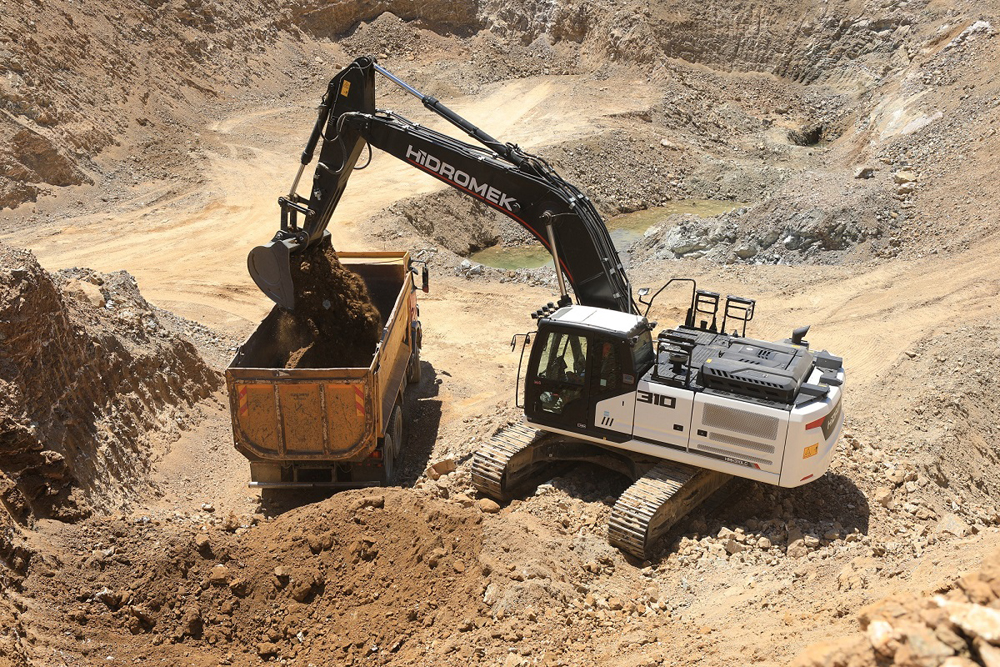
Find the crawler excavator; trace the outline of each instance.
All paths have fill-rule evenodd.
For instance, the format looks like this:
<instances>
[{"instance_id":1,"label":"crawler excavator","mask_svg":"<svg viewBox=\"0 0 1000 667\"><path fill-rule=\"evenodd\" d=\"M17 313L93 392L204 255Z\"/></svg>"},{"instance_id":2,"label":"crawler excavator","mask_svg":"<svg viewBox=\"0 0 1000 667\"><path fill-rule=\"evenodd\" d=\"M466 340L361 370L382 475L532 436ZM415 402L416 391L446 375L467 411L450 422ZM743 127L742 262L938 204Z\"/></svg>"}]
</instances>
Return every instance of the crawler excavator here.
<instances>
[{"instance_id":1,"label":"crawler excavator","mask_svg":"<svg viewBox=\"0 0 1000 667\"><path fill-rule=\"evenodd\" d=\"M328 238L327 224L364 149L378 148L503 213L530 231L552 255L561 297L532 314L537 330L522 336L521 358L528 351L523 391L516 389L525 420L497 433L473 456L472 479L479 492L505 501L552 476L554 466L567 461L591 461L621 473L634 482L615 503L607 530L610 542L641 560L648 557L654 544L677 520L735 476L783 487L794 487L814 481L826 472L843 425L842 396L845 373L841 359L826 352L809 350L804 326L780 343L746 338L746 327L756 311L754 300L702 290L691 279L671 279L652 296L643 288L636 298L605 224L587 196L566 181L542 158L490 136L430 96L422 94L368 58L358 58L330 81L289 196L280 198L281 226L270 242L251 251L247 264L257 285L281 307L294 308L294 291L289 270L290 255ZM482 144L468 144L375 106L375 73L379 73L421 100L423 105ZM654 298L671 285L690 285L691 294L684 323L653 334L656 324L646 319ZM323 142L309 197L296 194L297 185L321 138Z\"/></svg>"}]
</instances>

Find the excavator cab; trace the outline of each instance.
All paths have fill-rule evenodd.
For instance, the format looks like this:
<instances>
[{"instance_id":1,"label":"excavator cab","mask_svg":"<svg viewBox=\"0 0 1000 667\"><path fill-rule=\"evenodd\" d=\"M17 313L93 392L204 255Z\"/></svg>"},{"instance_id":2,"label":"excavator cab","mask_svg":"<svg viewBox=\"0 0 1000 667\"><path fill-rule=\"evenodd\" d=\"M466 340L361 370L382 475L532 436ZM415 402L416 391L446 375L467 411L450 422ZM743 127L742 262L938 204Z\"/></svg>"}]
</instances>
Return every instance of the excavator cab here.
<instances>
[{"instance_id":1,"label":"excavator cab","mask_svg":"<svg viewBox=\"0 0 1000 667\"><path fill-rule=\"evenodd\" d=\"M637 379L652 366L653 350L648 325L645 319L634 315L577 305L560 308L550 315L538 320L538 328L528 361L524 399L525 414L529 421L568 432L581 433L614 441L622 439L624 434L606 427L614 426L611 420L598 414L598 405L615 397L634 393Z\"/></svg>"}]
</instances>

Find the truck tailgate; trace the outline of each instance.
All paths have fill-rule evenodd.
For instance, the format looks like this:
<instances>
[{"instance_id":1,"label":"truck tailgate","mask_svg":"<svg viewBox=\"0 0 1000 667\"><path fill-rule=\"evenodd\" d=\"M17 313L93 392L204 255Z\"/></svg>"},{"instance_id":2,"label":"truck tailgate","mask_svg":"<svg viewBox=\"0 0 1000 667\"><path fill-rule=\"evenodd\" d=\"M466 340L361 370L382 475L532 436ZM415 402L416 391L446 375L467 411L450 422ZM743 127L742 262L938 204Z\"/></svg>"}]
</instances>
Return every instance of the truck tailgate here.
<instances>
[{"instance_id":1,"label":"truck tailgate","mask_svg":"<svg viewBox=\"0 0 1000 667\"><path fill-rule=\"evenodd\" d=\"M226 372L237 446L247 457L268 460L296 459L301 460L348 460L362 453L373 439L376 427L373 400L373 378L370 369L358 368L326 369L247 369L231 368Z\"/></svg>"}]
</instances>

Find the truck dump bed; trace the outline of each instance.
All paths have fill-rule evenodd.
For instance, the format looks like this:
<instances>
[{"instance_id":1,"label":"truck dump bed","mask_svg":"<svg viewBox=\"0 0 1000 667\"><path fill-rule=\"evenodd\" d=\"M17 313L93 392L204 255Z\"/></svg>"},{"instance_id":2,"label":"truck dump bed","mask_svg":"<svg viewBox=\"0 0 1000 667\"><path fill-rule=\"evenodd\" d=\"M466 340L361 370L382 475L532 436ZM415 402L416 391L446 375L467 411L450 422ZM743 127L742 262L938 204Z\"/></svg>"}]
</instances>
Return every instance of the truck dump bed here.
<instances>
[{"instance_id":1,"label":"truck dump bed","mask_svg":"<svg viewBox=\"0 0 1000 667\"><path fill-rule=\"evenodd\" d=\"M383 333L367 367L335 368L283 368L291 352L312 343L303 331L288 325L288 319L276 306L237 352L226 373L236 448L251 461L251 485L265 486L332 485L352 486L381 482L402 444L397 442L388 462L382 448L396 405L401 406L409 370L416 361L420 335L416 311L416 299L407 252L382 252L378 253L339 253L342 264L362 277L383 320ZM339 341L329 340L317 344L337 345Z\"/></svg>"}]
</instances>

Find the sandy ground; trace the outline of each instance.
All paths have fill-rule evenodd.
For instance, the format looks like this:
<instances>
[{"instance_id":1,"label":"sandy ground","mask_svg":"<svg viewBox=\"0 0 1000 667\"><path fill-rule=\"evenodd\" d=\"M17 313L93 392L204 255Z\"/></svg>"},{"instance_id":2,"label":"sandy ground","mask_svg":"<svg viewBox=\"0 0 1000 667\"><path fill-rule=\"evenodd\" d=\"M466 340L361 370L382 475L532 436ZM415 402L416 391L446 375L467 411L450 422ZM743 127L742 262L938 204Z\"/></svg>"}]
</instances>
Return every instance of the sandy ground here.
<instances>
[{"instance_id":1,"label":"sandy ground","mask_svg":"<svg viewBox=\"0 0 1000 667\"><path fill-rule=\"evenodd\" d=\"M160 306L219 329L241 331L260 320L270 307L244 271L247 249L267 241L278 226L277 197L287 191L298 164L298 157L315 117L310 107L298 106L236 113L207 125L200 133L205 182L195 189L178 193L168 186L151 183L133 187L130 197L105 211L66 219L64 203L42 200L36 215L58 217L59 222L0 235L3 239L31 247L45 268L85 266L101 271L125 269L136 277L144 293ZM638 81L630 86L634 96L610 98L599 93L604 84L573 77L538 77L491 86L474 98L448 100L453 108L500 136L515 136L524 148L578 138L603 116L646 108L654 93ZM364 226L371 216L399 199L441 190L445 185L384 155L376 155L371 169L357 173L329 228L335 248L356 250L373 249ZM397 110L411 119L443 129L447 124L420 107L419 102L403 99Z\"/></svg>"},{"instance_id":2,"label":"sandy ground","mask_svg":"<svg viewBox=\"0 0 1000 667\"><path fill-rule=\"evenodd\" d=\"M278 109L236 115L206 128L202 137L221 148L210 150L205 186L158 200L155 188L117 206L118 214L96 214L68 220L46 233L34 229L30 245L48 268L81 265L130 271L151 302L211 326L238 340L270 306L245 276L242 257L249 245L269 237L275 215L273 200L295 162L279 152L288 126L308 122L303 110ZM845 356L852 388L846 395L849 425L874 412L870 407L906 350L937 332L953 328L959 318L974 320L992 315L998 290L993 259L998 249L996 241L957 255L860 266L718 267L689 261L641 267L632 277L636 284L655 284L675 274L689 275L721 292L753 295L760 304L752 332L764 338L781 338L801 323L813 324L810 343ZM673 587L685 580L690 603L668 633L693 633L665 653L679 658L694 645L706 664L728 664L752 645L778 646L775 652L754 652L754 662L785 661L805 646L853 624L848 610L897 589L933 590L943 579L974 568L1000 541L992 528L987 534L930 548L891 579L874 581L861 595L845 603L829 598L828 584L843 566L819 564L803 586L764 570L738 574L701 571L694 578L679 570L670 578ZM433 291L420 299L425 332L423 359L432 370L421 400L435 421L436 440L423 460L406 460L403 467L414 480L427 461L471 451L470 431L486 436L481 417L510 411L518 355L509 351L510 337L531 327L524 315L555 296L552 289L463 279L445 273L433 276ZM206 420L173 443L152 472L153 491L140 512L161 520L197 514L204 503L213 505L215 516L250 516L261 511L257 494L246 488L247 464L232 448L226 398L220 395L202 404ZM359 173L349 190L377 193L375 197L347 197L331 228L338 247L352 250L373 243L355 220L395 200L431 191L438 184L379 156L370 170ZM516 116L524 118L551 94L550 104L567 104L566 87L580 84L549 79L525 87L539 96ZM663 303L650 316L666 323L678 317L679 310ZM518 123L507 108L483 117L483 126L504 117L516 133ZM608 645L594 656L599 662L614 662ZM765 610L740 621L737 617L763 603ZM633 572L618 575L627 579L638 577L636 565L622 564ZM594 112L592 96L576 112ZM58 201L46 201L39 209L59 210ZM108 222L122 232L108 241ZM45 525L42 532L59 530L57 523Z\"/></svg>"}]
</instances>

